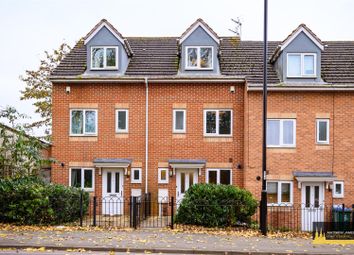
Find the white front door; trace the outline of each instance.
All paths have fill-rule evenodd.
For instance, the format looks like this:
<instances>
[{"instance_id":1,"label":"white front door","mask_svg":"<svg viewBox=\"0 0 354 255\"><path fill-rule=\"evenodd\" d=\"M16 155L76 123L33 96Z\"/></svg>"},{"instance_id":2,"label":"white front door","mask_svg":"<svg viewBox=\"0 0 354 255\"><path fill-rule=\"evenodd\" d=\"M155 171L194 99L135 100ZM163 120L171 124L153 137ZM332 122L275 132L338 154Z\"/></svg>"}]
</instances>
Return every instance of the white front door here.
<instances>
[{"instance_id":1,"label":"white front door","mask_svg":"<svg viewBox=\"0 0 354 255\"><path fill-rule=\"evenodd\" d=\"M198 183L198 169L176 169L176 196L176 200L178 204L183 198L186 192L189 188L191 186L194 184Z\"/></svg>"},{"instance_id":2,"label":"white front door","mask_svg":"<svg viewBox=\"0 0 354 255\"><path fill-rule=\"evenodd\" d=\"M123 214L124 209L123 190L123 180L124 170L120 169L104 169L102 172L102 213L105 215L118 215Z\"/></svg>"},{"instance_id":3,"label":"white front door","mask_svg":"<svg viewBox=\"0 0 354 255\"><path fill-rule=\"evenodd\" d=\"M302 231L313 231L313 222L324 222L324 183L303 183L302 186Z\"/></svg>"}]
</instances>

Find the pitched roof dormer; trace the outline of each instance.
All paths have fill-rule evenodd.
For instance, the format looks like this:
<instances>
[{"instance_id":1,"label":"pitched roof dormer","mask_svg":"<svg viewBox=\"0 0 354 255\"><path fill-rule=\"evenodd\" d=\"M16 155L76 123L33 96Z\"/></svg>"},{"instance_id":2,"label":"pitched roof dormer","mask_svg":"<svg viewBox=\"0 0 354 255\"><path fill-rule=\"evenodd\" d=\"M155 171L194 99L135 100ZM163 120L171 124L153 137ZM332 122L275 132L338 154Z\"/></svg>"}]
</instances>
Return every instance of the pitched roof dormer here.
<instances>
[{"instance_id":1,"label":"pitched roof dormer","mask_svg":"<svg viewBox=\"0 0 354 255\"><path fill-rule=\"evenodd\" d=\"M179 73L186 75L191 75L220 74L219 60L218 57L220 42L218 35L201 19L197 19L178 39L178 43L181 57Z\"/></svg>"},{"instance_id":2,"label":"pitched roof dormer","mask_svg":"<svg viewBox=\"0 0 354 255\"><path fill-rule=\"evenodd\" d=\"M282 51L297 38L298 35L303 32L322 52L324 49L324 45L322 41L317 37L315 33L313 33L311 29L310 29L303 23L302 23L294 30L289 34L285 40L284 40L278 45L270 59L270 62L273 63L275 62Z\"/></svg>"},{"instance_id":3,"label":"pitched roof dormer","mask_svg":"<svg viewBox=\"0 0 354 255\"><path fill-rule=\"evenodd\" d=\"M128 60L133 54L130 46L128 40L123 37L121 33L110 24L106 19L102 19L84 38L84 46L86 47L87 57L87 68L85 73L88 75L123 75L128 65Z\"/></svg>"},{"instance_id":4,"label":"pitched roof dormer","mask_svg":"<svg viewBox=\"0 0 354 255\"><path fill-rule=\"evenodd\" d=\"M324 45L320 39L304 24L300 24L287 38L278 45L270 59L270 63L273 64L281 82L292 83L315 83L324 82L321 78L321 56L324 49Z\"/></svg>"},{"instance_id":5,"label":"pitched roof dormer","mask_svg":"<svg viewBox=\"0 0 354 255\"><path fill-rule=\"evenodd\" d=\"M199 18L180 36L179 40L179 44L181 44L199 27L201 27L218 45L220 42L220 40L218 36L215 31L213 31L209 25L202 20L204 19Z\"/></svg>"}]
</instances>

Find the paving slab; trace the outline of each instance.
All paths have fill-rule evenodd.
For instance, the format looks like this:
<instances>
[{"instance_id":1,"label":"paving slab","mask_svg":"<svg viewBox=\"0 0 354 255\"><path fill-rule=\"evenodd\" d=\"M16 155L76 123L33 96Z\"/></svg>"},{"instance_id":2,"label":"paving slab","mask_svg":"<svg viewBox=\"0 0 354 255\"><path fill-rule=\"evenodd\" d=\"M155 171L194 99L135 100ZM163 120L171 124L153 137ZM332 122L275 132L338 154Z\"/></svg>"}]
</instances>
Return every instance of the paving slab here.
<instances>
[{"instance_id":1,"label":"paving slab","mask_svg":"<svg viewBox=\"0 0 354 255\"><path fill-rule=\"evenodd\" d=\"M0 248L5 248L12 247L16 248L37 247L45 247L49 249L59 250L74 249L82 248L86 250L96 251L139 252L190 254L354 254L354 245L349 245L345 246L339 245L313 245L311 239L301 238L274 238L254 236L250 237L235 236L231 234L218 234L178 232L168 230L148 229L143 230L125 231L60 231L47 231L43 230L35 231L18 231L0 230Z\"/></svg>"}]
</instances>

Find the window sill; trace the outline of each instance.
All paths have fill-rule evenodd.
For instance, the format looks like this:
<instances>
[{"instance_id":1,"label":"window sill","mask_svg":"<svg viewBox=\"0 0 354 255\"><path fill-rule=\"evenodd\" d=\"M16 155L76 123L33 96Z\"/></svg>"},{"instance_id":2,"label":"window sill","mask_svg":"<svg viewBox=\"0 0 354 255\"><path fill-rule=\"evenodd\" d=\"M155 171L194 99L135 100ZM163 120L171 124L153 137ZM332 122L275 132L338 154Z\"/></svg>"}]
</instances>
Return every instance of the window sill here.
<instances>
[{"instance_id":1,"label":"window sill","mask_svg":"<svg viewBox=\"0 0 354 255\"><path fill-rule=\"evenodd\" d=\"M233 137L226 137L210 136L205 136L203 140L205 141L203 142L233 142Z\"/></svg>"},{"instance_id":2,"label":"window sill","mask_svg":"<svg viewBox=\"0 0 354 255\"><path fill-rule=\"evenodd\" d=\"M142 184L142 181L131 181L131 184Z\"/></svg>"},{"instance_id":3,"label":"window sill","mask_svg":"<svg viewBox=\"0 0 354 255\"><path fill-rule=\"evenodd\" d=\"M193 68L187 67L186 66L185 71L211 71L215 69L213 68Z\"/></svg>"},{"instance_id":4,"label":"window sill","mask_svg":"<svg viewBox=\"0 0 354 255\"><path fill-rule=\"evenodd\" d=\"M271 153L296 153L296 147L267 147L267 151Z\"/></svg>"},{"instance_id":5,"label":"window sill","mask_svg":"<svg viewBox=\"0 0 354 255\"><path fill-rule=\"evenodd\" d=\"M186 134L182 133L173 133L172 136L173 139L182 139L186 138Z\"/></svg>"},{"instance_id":6,"label":"window sill","mask_svg":"<svg viewBox=\"0 0 354 255\"><path fill-rule=\"evenodd\" d=\"M129 138L129 134L127 133L116 133L115 136L115 138L123 138L124 139Z\"/></svg>"},{"instance_id":7,"label":"window sill","mask_svg":"<svg viewBox=\"0 0 354 255\"><path fill-rule=\"evenodd\" d=\"M316 144L316 150L329 150L331 148L330 144Z\"/></svg>"},{"instance_id":8,"label":"window sill","mask_svg":"<svg viewBox=\"0 0 354 255\"><path fill-rule=\"evenodd\" d=\"M168 184L168 182L158 182L159 185L164 185Z\"/></svg>"},{"instance_id":9,"label":"window sill","mask_svg":"<svg viewBox=\"0 0 354 255\"><path fill-rule=\"evenodd\" d=\"M96 142L98 141L98 137L96 136L70 136L69 139L70 142L79 142L83 141L92 142Z\"/></svg>"},{"instance_id":10,"label":"window sill","mask_svg":"<svg viewBox=\"0 0 354 255\"><path fill-rule=\"evenodd\" d=\"M287 208L291 208L293 207L293 203L287 203L277 204L273 203L269 203L268 202L267 207L280 207Z\"/></svg>"}]
</instances>

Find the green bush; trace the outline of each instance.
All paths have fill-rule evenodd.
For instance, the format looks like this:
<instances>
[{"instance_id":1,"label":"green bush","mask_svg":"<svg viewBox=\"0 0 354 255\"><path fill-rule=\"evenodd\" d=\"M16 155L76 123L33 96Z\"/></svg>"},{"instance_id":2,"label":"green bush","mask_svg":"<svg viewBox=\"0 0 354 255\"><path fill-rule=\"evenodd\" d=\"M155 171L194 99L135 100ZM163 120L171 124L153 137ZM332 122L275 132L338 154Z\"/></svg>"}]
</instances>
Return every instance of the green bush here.
<instances>
[{"instance_id":1,"label":"green bush","mask_svg":"<svg viewBox=\"0 0 354 255\"><path fill-rule=\"evenodd\" d=\"M234 226L238 224L245 223L249 224L251 221L251 216L256 212L257 206L257 202L256 200L249 191L234 186L228 185L202 184L197 184L190 187L186 193L178 208L176 218L176 222L181 224L196 225L208 227L217 227Z\"/></svg>"},{"instance_id":2,"label":"green bush","mask_svg":"<svg viewBox=\"0 0 354 255\"><path fill-rule=\"evenodd\" d=\"M0 179L0 222L23 224L56 224L70 222L77 220L80 216L80 195L81 191L79 189L56 184L47 184L45 183L37 177L19 177L21 178L5 179ZM83 207L84 213L87 211L89 198L88 193L84 192L83 195Z\"/></svg>"}]
</instances>

